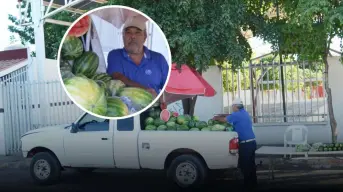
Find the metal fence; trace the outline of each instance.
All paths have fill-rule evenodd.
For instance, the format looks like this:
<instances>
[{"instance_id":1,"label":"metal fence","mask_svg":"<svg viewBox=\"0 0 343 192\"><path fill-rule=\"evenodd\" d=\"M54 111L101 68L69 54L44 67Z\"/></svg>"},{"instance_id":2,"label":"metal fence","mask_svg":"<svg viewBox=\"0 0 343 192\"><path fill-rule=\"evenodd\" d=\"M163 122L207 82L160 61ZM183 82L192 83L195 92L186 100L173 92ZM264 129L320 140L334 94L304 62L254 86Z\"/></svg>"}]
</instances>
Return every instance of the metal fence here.
<instances>
[{"instance_id":1,"label":"metal fence","mask_svg":"<svg viewBox=\"0 0 343 192\"><path fill-rule=\"evenodd\" d=\"M3 111L4 128L5 136L6 152L9 154L20 151L20 139L21 135L30 130L48 126L58 125L71 123L82 114L82 110L75 105L68 97L63 88L60 81L30 82L22 82L0 82L0 98L2 99Z\"/></svg>"},{"instance_id":2,"label":"metal fence","mask_svg":"<svg viewBox=\"0 0 343 192\"><path fill-rule=\"evenodd\" d=\"M226 113L232 113L230 104L234 98L238 97L242 99L248 111L252 117L255 123L259 123L306 122L323 122L327 121L327 106L323 80L323 65L319 62L317 63L299 62L293 59L289 59L284 62L280 62L275 59L277 57L264 59L261 58L254 59L237 69L233 69L230 65L223 69L223 86L225 91L224 98L224 109Z\"/></svg>"}]
</instances>

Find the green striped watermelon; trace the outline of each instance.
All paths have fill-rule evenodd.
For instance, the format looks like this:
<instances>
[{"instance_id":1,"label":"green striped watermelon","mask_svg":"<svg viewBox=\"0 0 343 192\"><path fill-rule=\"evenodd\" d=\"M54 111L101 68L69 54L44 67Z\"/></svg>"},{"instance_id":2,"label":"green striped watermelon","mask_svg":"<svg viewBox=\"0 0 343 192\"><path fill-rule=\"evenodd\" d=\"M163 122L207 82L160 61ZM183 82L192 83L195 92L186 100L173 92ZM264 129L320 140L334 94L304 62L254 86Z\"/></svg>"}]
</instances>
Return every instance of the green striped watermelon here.
<instances>
[{"instance_id":1,"label":"green striped watermelon","mask_svg":"<svg viewBox=\"0 0 343 192\"><path fill-rule=\"evenodd\" d=\"M90 78L94 80L98 80L102 81L107 84L111 79L112 81L112 77L106 73L97 73L95 74Z\"/></svg>"},{"instance_id":2,"label":"green striped watermelon","mask_svg":"<svg viewBox=\"0 0 343 192\"><path fill-rule=\"evenodd\" d=\"M74 60L72 71L75 75L80 74L82 74L89 78L90 78L95 74L97 69L99 65L99 58L96 53L92 52L84 52L80 57Z\"/></svg>"},{"instance_id":3,"label":"green striped watermelon","mask_svg":"<svg viewBox=\"0 0 343 192\"><path fill-rule=\"evenodd\" d=\"M82 54L84 50L82 41L78 38L73 36L67 36L64 41L62 47L61 54L63 59L70 60L74 60L82 55Z\"/></svg>"},{"instance_id":4,"label":"green striped watermelon","mask_svg":"<svg viewBox=\"0 0 343 192\"><path fill-rule=\"evenodd\" d=\"M70 71L72 71L72 67L67 61L61 60L60 63L60 71L62 79L70 78L74 76L74 74Z\"/></svg>"},{"instance_id":5,"label":"green striped watermelon","mask_svg":"<svg viewBox=\"0 0 343 192\"><path fill-rule=\"evenodd\" d=\"M129 110L127 106L120 98L116 97L107 97L107 112L106 116L113 117L121 117L129 115Z\"/></svg>"},{"instance_id":6,"label":"green striped watermelon","mask_svg":"<svg viewBox=\"0 0 343 192\"><path fill-rule=\"evenodd\" d=\"M65 86L67 91L70 95L75 101L75 102L83 107L87 110L96 114L104 116L107 112L107 100L103 88L93 80L86 78L81 75L66 79L63 82Z\"/></svg>"},{"instance_id":7,"label":"green striped watermelon","mask_svg":"<svg viewBox=\"0 0 343 192\"><path fill-rule=\"evenodd\" d=\"M151 93L145 90L145 89L133 87L124 87L118 91L118 96L120 97L125 96L131 99L132 102L138 105L142 108L144 108L150 104L153 100L154 99Z\"/></svg>"}]
</instances>

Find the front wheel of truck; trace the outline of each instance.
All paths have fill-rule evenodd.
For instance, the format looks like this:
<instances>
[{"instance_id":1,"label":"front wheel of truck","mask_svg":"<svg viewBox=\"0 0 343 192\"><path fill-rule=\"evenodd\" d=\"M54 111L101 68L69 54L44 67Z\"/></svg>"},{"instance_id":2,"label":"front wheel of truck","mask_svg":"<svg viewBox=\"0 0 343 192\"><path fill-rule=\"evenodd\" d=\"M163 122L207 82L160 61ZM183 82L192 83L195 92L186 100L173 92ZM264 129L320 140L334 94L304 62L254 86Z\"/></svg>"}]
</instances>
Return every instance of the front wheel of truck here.
<instances>
[{"instance_id":1,"label":"front wheel of truck","mask_svg":"<svg viewBox=\"0 0 343 192\"><path fill-rule=\"evenodd\" d=\"M171 162L171 163L167 171L168 178L172 180L173 182L177 184L178 187L183 188L196 188L201 186L206 181L207 175L207 168L206 166L201 159L193 155L181 155L177 157Z\"/></svg>"},{"instance_id":2,"label":"front wheel of truck","mask_svg":"<svg viewBox=\"0 0 343 192\"><path fill-rule=\"evenodd\" d=\"M57 181L60 177L61 173L61 168L58 160L52 155L48 152L40 152L33 156L30 166L30 174L33 179L37 184L44 185L52 184Z\"/></svg>"}]
</instances>

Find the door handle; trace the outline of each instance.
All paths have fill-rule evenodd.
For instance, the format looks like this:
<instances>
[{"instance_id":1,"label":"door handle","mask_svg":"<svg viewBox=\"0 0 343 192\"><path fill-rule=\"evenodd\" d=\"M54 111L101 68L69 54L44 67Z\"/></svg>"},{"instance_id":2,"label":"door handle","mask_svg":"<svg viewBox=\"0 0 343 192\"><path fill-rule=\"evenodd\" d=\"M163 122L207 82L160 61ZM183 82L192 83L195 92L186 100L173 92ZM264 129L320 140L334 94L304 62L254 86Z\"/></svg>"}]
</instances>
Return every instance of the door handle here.
<instances>
[{"instance_id":1,"label":"door handle","mask_svg":"<svg viewBox=\"0 0 343 192\"><path fill-rule=\"evenodd\" d=\"M149 150L150 148L150 144L148 143L142 143L142 148L145 149Z\"/></svg>"},{"instance_id":2,"label":"door handle","mask_svg":"<svg viewBox=\"0 0 343 192\"><path fill-rule=\"evenodd\" d=\"M108 138L101 138L101 140L108 140Z\"/></svg>"}]
</instances>

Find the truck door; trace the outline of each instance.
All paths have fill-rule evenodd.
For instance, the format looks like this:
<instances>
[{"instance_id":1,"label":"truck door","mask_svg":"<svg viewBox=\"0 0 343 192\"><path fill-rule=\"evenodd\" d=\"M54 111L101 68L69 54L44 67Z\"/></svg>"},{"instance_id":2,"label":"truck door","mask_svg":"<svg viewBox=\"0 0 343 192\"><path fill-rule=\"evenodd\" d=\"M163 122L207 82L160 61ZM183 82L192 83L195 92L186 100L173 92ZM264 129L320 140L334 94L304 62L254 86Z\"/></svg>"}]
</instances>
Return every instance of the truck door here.
<instances>
[{"instance_id":1,"label":"truck door","mask_svg":"<svg viewBox=\"0 0 343 192\"><path fill-rule=\"evenodd\" d=\"M106 119L99 118L87 113L78 121L78 130L76 133L66 132L66 135L64 137L64 146L65 156L69 165L73 167L85 167L108 168L114 168L113 149L113 129L109 126L113 126L113 122Z\"/></svg>"},{"instance_id":2,"label":"truck door","mask_svg":"<svg viewBox=\"0 0 343 192\"><path fill-rule=\"evenodd\" d=\"M137 146L139 130L140 130L140 125L139 118L133 117L122 119L115 121L114 134L114 153L115 165L117 168L138 169L140 168L138 153L138 146Z\"/></svg>"}]
</instances>

